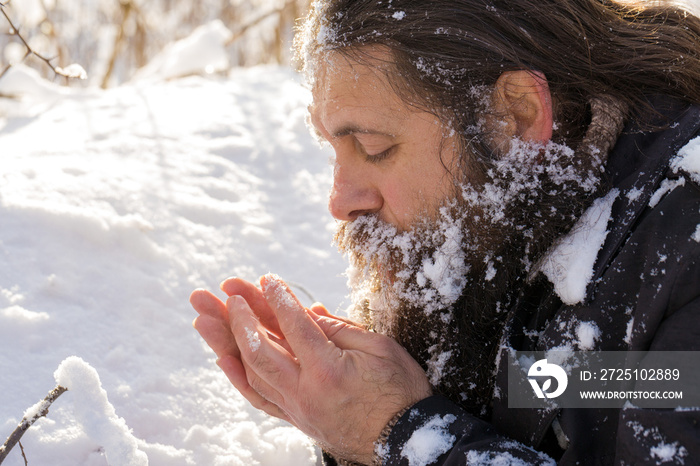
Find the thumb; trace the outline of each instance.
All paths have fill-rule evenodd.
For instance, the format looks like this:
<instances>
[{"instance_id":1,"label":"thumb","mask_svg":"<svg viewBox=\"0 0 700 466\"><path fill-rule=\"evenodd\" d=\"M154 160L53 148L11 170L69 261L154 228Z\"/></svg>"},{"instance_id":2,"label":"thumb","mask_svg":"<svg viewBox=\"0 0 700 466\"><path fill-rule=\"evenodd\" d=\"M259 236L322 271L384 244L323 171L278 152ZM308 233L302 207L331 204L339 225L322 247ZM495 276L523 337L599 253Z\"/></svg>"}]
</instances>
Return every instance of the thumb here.
<instances>
[{"instance_id":1,"label":"thumb","mask_svg":"<svg viewBox=\"0 0 700 466\"><path fill-rule=\"evenodd\" d=\"M351 349L360 349L366 351L376 344L379 335L368 331L350 321L340 319L334 316L330 315L328 317L311 313L310 316L323 332L329 340L339 348L344 350Z\"/></svg>"},{"instance_id":2,"label":"thumb","mask_svg":"<svg viewBox=\"0 0 700 466\"><path fill-rule=\"evenodd\" d=\"M325 317L335 320L339 321L344 322L352 326L363 328L367 329L366 325L358 323L346 318L336 315L331 314L328 310L323 304L319 303L313 303L309 309L315 316L311 315L314 321L316 316Z\"/></svg>"},{"instance_id":3,"label":"thumb","mask_svg":"<svg viewBox=\"0 0 700 466\"><path fill-rule=\"evenodd\" d=\"M317 303L312 304L309 309L311 311L315 314L319 316L332 317L332 315L324 305L320 303L316 302Z\"/></svg>"}]
</instances>

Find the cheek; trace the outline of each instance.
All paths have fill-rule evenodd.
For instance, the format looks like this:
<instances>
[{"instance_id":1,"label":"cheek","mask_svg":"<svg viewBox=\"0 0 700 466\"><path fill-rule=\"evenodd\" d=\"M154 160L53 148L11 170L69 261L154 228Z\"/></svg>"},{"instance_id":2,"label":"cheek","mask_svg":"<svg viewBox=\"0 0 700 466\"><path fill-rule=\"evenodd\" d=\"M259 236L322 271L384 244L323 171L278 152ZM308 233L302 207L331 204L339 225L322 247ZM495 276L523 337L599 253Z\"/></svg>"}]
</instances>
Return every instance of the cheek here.
<instances>
[{"instance_id":1,"label":"cheek","mask_svg":"<svg viewBox=\"0 0 700 466\"><path fill-rule=\"evenodd\" d=\"M443 156L447 158L444 165L436 149L441 144L429 138L423 144L417 145L412 153L404 153L398 162L380 176L381 190L385 208L385 220L403 226L409 225L421 215L427 214L431 217L435 215L443 200L454 193L453 175L445 167L445 165L455 171L456 153L452 145L444 146Z\"/></svg>"},{"instance_id":2,"label":"cheek","mask_svg":"<svg viewBox=\"0 0 700 466\"><path fill-rule=\"evenodd\" d=\"M396 176L383 176L379 187L383 201L383 207L380 213L381 219L402 229L411 223L416 214L416 203L417 191L413 185L411 180L404 177Z\"/></svg>"},{"instance_id":3,"label":"cheek","mask_svg":"<svg viewBox=\"0 0 700 466\"><path fill-rule=\"evenodd\" d=\"M383 179L381 188L385 210L384 214L385 220L402 228L406 228L420 216L426 214L433 215L444 196L445 189L442 185L439 177L434 174L417 171L415 173Z\"/></svg>"}]
</instances>

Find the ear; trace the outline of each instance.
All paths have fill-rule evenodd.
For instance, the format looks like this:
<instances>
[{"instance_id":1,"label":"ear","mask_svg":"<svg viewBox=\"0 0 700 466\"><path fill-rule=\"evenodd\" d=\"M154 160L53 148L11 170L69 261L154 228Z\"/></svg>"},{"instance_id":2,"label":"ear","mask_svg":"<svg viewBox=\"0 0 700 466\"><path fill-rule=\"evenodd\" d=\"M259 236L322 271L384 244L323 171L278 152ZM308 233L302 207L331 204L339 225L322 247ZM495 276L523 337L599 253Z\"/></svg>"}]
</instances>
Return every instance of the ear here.
<instances>
[{"instance_id":1,"label":"ear","mask_svg":"<svg viewBox=\"0 0 700 466\"><path fill-rule=\"evenodd\" d=\"M505 71L496 82L493 103L496 114L504 117L503 130L507 133L501 135L510 138L517 136L523 139L544 144L551 139L553 122L552 115L552 101L547 80L541 72L529 70Z\"/></svg>"}]
</instances>

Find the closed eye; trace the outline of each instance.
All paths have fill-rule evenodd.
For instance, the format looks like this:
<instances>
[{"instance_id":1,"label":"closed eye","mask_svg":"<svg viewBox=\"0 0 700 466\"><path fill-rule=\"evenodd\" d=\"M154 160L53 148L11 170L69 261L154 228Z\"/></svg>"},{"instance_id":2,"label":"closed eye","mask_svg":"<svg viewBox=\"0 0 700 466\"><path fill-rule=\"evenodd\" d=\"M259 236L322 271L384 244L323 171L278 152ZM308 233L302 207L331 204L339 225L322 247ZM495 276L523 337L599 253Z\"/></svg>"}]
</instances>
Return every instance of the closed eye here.
<instances>
[{"instance_id":1,"label":"closed eye","mask_svg":"<svg viewBox=\"0 0 700 466\"><path fill-rule=\"evenodd\" d=\"M392 146L387 149L381 152L374 154L366 153L366 158L369 163L377 164L385 160L391 156L396 146Z\"/></svg>"},{"instance_id":2,"label":"closed eye","mask_svg":"<svg viewBox=\"0 0 700 466\"><path fill-rule=\"evenodd\" d=\"M377 164L387 159L393 154L397 144L390 142L387 136L370 134L351 134L356 148L365 158L369 163Z\"/></svg>"}]
</instances>

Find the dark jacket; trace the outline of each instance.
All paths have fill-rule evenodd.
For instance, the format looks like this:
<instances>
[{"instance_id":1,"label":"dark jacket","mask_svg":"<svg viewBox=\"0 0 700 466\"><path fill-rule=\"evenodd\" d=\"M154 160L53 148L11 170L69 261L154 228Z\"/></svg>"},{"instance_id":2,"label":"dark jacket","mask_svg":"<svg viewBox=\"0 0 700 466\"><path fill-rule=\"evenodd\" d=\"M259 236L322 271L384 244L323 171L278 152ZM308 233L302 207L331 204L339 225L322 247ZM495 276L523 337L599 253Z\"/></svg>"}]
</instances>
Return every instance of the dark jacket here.
<instances>
[{"instance_id":1,"label":"dark jacket","mask_svg":"<svg viewBox=\"0 0 700 466\"><path fill-rule=\"evenodd\" d=\"M598 256L584 302L573 306L563 305L543 280L531 285L511 314L506 327L505 345L516 350L546 350L571 341L571 332L566 323L576 321L594 322L601 331L594 349L608 351L635 350L667 350L700 351L700 187L685 172L676 173L668 166L680 149L700 133L700 107L668 104L659 109L675 121L667 130L641 131L631 127L626 128L609 157L607 173L613 187L619 190L608 226L608 234ZM496 380L496 390L490 422L473 417L445 398L434 396L420 402L402 416L391 432L385 464L409 464L401 453L407 441L429 420L442 419L449 443L435 464L450 465L475 464L524 464L552 463L569 464L661 464L667 457L683 464L700 464L700 410L624 409L509 409L507 405L507 379L505 358L501 357ZM664 180L685 177L685 184L677 187L649 205ZM652 449L661 445L669 446L671 454L655 456ZM562 432L568 442L562 442Z\"/></svg>"}]
</instances>

